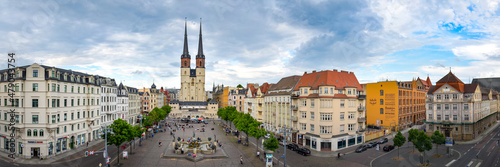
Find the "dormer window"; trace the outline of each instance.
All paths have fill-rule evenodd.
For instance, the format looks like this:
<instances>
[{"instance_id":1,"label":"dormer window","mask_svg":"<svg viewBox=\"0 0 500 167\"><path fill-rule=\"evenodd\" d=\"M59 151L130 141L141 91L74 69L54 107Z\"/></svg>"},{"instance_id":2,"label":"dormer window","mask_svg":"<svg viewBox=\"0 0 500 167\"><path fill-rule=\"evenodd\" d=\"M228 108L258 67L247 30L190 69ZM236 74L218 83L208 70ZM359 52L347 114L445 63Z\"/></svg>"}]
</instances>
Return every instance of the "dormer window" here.
<instances>
[{"instance_id":1,"label":"dormer window","mask_svg":"<svg viewBox=\"0 0 500 167\"><path fill-rule=\"evenodd\" d=\"M304 94L308 94L308 89L304 89Z\"/></svg>"},{"instance_id":2,"label":"dormer window","mask_svg":"<svg viewBox=\"0 0 500 167\"><path fill-rule=\"evenodd\" d=\"M71 82L74 82L74 76L71 76Z\"/></svg>"},{"instance_id":3,"label":"dormer window","mask_svg":"<svg viewBox=\"0 0 500 167\"><path fill-rule=\"evenodd\" d=\"M66 82L67 78L67 74L64 74L64 79Z\"/></svg>"},{"instance_id":4,"label":"dormer window","mask_svg":"<svg viewBox=\"0 0 500 167\"><path fill-rule=\"evenodd\" d=\"M55 75L55 71L52 71L52 77L55 78L56 76Z\"/></svg>"}]
</instances>

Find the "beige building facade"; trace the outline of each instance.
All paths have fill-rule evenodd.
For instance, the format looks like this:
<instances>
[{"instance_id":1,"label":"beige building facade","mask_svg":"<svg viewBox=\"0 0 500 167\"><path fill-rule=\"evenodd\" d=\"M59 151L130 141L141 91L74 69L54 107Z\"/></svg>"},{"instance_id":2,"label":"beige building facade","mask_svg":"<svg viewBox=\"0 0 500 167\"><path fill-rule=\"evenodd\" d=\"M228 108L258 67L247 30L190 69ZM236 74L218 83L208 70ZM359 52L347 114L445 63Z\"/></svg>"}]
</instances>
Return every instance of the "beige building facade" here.
<instances>
[{"instance_id":1,"label":"beige building facade","mask_svg":"<svg viewBox=\"0 0 500 167\"><path fill-rule=\"evenodd\" d=\"M364 91L358 81L354 73L345 71L329 70L317 72L315 70L311 73L304 73L297 85L293 88L292 103L292 142L293 142L317 151L335 151L358 145L364 142L365 116L364 110L358 110L365 105L365 100Z\"/></svg>"},{"instance_id":2,"label":"beige building facade","mask_svg":"<svg viewBox=\"0 0 500 167\"><path fill-rule=\"evenodd\" d=\"M7 111L11 109L15 109L16 119L16 141L15 146L17 158L38 158L41 154L45 158L50 158L68 151L77 147L81 147L87 142L95 140L99 138L98 131L100 127L100 84L97 76L58 68L35 64L15 68L16 75L15 78L16 92L14 96L14 107L10 106L9 97L7 94L7 70L0 71L1 76L0 87L5 88L0 91L0 141L1 139L0 151L6 151L9 147L5 141L9 135L5 129L8 123Z\"/></svg>"}]
</instances>

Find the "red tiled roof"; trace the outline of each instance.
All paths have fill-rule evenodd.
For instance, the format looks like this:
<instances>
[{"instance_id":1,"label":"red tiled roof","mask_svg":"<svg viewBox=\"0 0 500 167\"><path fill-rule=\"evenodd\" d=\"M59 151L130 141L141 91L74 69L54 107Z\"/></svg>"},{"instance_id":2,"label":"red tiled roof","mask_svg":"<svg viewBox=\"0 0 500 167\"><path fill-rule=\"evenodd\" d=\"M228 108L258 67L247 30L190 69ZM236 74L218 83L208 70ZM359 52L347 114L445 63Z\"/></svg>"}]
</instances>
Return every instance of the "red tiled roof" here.
<instances>
[{"instance_id":1,"label":"red tiled roof","mask_svg":"<svg viewBox=\"0 0 500 167\"><path fill-rule=\"evenodd\" d=\"M451 70L450 72L438 81L435 83L462 83L463 85L463 82L452 73L451 74Z\"/></svg>"},{"instance_id":2,"label":"red tiled roof","mask_svg":"<svg viewBox=\"0 0 500 167\"><path fill-rule=\"evenodd\" d=\"M479 84L475 83L473 84L465 84L464 87L464 93L474 93L478 85Z\"/></svg>"},{"instance_id":3,"label":"red tiled roof","mask_svg":"<svg viewBox=\"0 0 500 167\"><path fill-rule=\"evenodd\" d=\"M301 78L299 82L296 86L294 90L299 90L300 87L306 87L308 86L313 88L311 89L318 89L320 85L321 86L335 86L335 89L340 90L340 89L344 89L346 87L354 87L361 91L362 89L361 85L358 81L354 73L345 71L338 72L337 70L332 71L328 70L325 71L316 72L314 70L313 73L305 73Z\"/></svg>"},{"instance_id":4,"label":"red tiled roof","mask_svg":"<svg viewBox=\"0 0 500 167\"><path fill-rule=\"evenodd\" d=\"M259 87L261 91L262 94L265 94L273 84L268 84L267 82L265 83L264 83Z\"/></svg>"},{"instance_id":5,"label":"red tiled roof","mask_svg":"<svg viewBox=\"0 0 500 167\"><path fill-rule=\"evenodd\" d=\"M347 98L347 95L343 94L336 94L335 93L334 98Z\"/></svg>"}]
</instances>

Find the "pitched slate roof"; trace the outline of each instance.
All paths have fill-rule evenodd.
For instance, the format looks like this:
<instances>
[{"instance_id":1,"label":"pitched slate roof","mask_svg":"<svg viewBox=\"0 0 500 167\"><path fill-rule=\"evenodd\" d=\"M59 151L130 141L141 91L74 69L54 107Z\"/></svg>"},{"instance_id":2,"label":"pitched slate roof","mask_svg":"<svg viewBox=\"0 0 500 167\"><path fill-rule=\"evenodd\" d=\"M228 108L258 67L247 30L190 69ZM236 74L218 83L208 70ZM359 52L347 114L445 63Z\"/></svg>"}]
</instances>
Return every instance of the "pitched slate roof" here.
<instances>
[{"instance_id":1,"label":"pitched slate roof","mask_svg":"<svg viewBox=\"0 0 500 167\"><path fill-rule=\"evenodd\" d=\"M290 89L294 87L297 83L300 80L301 76L295 75L291 76L290 76L282 78L279 82L273 85L268 89L270 90L277 90Z\"/></svg>"},{"instance_id":2,"label":"pitched slate roof","mask_svg":"<svg viewBox=\"0 0 500 167\"><path fill-rule=\"evenodd\" d=\"M474 78L472 81L472 83L478 83L481 87L490 88L496 91L500 91L500 77L495 77L497 78Z\"/></svg>"},{"instance_id":3,"label":"pitched slate roof","mask_svg":"<svg viewBox=\"0 0 500 167\"><path fill-rule=\"evenodd\" d=\"M363 89L362 88L353 72L341 71L340 72L336 70L330 71L331 70L326 70L324 71L320 71L318 72L314 71L311 73L304 73L297 85L296 85L294 90L299 90L300 87L310 87L313 89L318 89L320 85L321 86L335 86L335 89L339 90L344 89L347 87L352 87L356 88L361 91Z\"/></svg>"},{"instance_id":4,"label":"pitched slate roof","mask_svg":"<svg viewBox=\"0 0 500 167\"><path fill-rule=\"evenodd\" d=\"M451 70L450 72L438 81L435 83L462 83L463 85L463 82L452 73L451 74Z\"/></svg>"}]
</instances>

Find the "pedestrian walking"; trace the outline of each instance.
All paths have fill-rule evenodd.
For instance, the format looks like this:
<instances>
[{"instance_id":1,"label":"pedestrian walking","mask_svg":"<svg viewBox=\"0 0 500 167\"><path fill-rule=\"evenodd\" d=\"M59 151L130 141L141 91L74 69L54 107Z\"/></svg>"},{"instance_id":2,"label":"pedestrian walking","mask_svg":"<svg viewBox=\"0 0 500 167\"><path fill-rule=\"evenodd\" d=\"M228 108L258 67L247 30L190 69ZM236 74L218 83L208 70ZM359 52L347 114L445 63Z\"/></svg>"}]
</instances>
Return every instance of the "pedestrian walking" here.
<instances>
[{"instance_id":1,"label":"pedestrian walking","mask_svg":"<svg viewBox=\"0 0 500 167\"><path fill-rule=\"evenodd\" d=\"M243 164L243 158L241 154L240 157L240 163Z\"/></svg>"},{"instance_id":2,"label":"pedestrian walking","mask_svg":"<svg viewBox=\"0 0 500 167\"><path fill-rule=\"evenodd\" d=\"M86 144L88 148L89 142L86 143Z\"/></svg>"}]
</instances>

